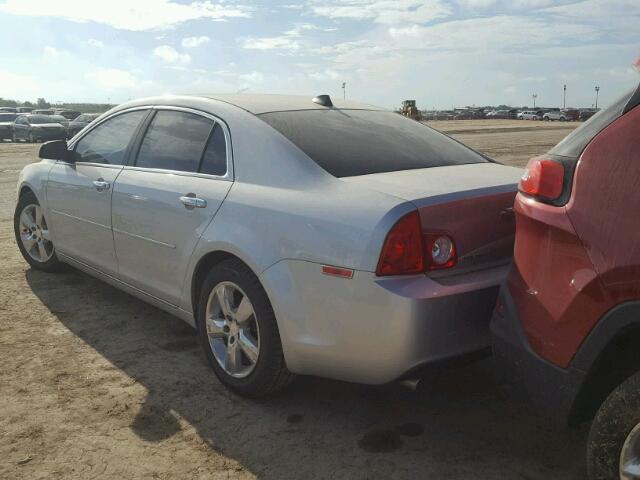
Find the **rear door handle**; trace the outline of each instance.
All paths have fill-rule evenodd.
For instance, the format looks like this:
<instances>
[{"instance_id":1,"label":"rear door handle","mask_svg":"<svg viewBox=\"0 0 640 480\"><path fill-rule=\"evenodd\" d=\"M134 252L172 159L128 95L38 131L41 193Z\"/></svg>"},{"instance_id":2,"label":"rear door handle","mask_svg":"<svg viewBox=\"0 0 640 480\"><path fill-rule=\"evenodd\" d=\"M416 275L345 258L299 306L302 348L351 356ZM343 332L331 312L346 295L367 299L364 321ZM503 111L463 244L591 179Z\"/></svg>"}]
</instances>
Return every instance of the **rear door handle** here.
<instances>
[{"instance_id":1,"label":"rear door handle","mask_svg":"<svg viewBox=\"0 0 640 480\"><path fill-rule=\"evenodd\" d=\"M206 200L198 198L193 194L188 194L185 196L180 196L179 199L182 204L189 210L196 208L206 208L207 204Z\"/></svg>"},{"instance_id":2,"label":"rear door handle","mask_svg":"<svg viewBox=\"0 0 640 480\"><path fill-rule=\"evenodd\" d=\"M104 179L99 179L94 181L93 180L93 184L96 189L96 190L100 191L109 190L110 186L110 183L103 180Z\"/></svg>"}]
</instances>

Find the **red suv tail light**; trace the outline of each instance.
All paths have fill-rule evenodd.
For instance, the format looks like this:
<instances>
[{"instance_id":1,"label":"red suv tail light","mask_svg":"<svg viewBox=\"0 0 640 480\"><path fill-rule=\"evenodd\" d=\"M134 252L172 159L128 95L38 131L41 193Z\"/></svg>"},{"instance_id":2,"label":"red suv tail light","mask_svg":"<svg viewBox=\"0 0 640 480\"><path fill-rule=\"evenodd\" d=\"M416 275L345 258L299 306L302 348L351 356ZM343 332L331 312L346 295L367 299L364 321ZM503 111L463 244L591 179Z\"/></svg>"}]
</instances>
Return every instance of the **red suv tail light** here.
<instances>
[{"instance_id":1,"label":"red suv tail light","mask_svg":"<svg viewBox=\"0 0 640 480\"><path fill-rule=\"evenodd\" d=\"M384 243L375 275L382 276L415 274L440 269L450 268L457 264L457 257L455 244L452 238L445 234L423 233L419 215L417 211L413 211L398 220L388 234Z\"/></svg>"},{"instance_id":2,"label":"red suv tail light","mask_svg":"<svg viewBox=\"0 0 640 480\"><path fill-rule=\"evenodd\" d=\"M540 159L534 158L529 161L519 184L519 191L528 195L553 200L558 198L562 193L564 182L564 168L562 164L553 160L547 159Z\"/></svg>"}]
</instances>

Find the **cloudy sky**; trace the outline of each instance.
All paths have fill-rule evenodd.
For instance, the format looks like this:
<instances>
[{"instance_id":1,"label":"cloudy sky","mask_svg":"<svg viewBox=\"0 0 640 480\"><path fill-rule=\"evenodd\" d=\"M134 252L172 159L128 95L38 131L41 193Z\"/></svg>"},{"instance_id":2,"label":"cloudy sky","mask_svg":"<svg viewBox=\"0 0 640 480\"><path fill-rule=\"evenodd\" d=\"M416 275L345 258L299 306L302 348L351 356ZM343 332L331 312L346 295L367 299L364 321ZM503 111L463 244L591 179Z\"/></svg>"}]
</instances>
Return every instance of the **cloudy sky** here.
<instances>
[{"instance_id":1,"label":"cloudy sky","mask_svg":"<svg viewBox=\"0 0 640 480\"><path fill-rule=\"evenodd\" d=\"M538 93L538 105L557 105L562 103L562 85L567 84L567 105L590 106L595 100L594 86L599 84L602 105L640 81L640 75L633 65L640 55L640 0L307 0L297 3L290 0L0 0L0 97L24 100L43 96L51 101L122 101L136 97L166 93L205 92L253 92L342 95L341 83L345 80L347 97L390 107L397 106L403 98L416 98L421 108L507 103L517 106L531 104L531 93Z\"/></svg>"}]
</instances>

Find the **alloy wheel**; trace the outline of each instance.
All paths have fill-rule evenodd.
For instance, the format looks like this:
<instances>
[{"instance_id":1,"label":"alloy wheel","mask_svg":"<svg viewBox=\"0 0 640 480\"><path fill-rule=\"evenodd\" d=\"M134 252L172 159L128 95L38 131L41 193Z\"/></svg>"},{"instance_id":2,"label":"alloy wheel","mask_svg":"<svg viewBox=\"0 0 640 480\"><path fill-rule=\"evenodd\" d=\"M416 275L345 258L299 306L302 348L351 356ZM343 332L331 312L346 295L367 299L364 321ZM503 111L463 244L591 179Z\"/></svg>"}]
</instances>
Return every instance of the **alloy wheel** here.
<instances>
[{"instance_id":1,"label":"alloy wheel","mask_svg":"<svg viewBox=\"0 0 640 480\"><path fill-rule=\"evenodd\" d=\"M255 369L260 353L260 337L259 328L254 308L249 298L239 286L232 282L226 281L218 284L212 289L208 299L205 314L206 329L211 350L219 366L229 375L236 378L243 378L247 376Z\"/></svg>"},{"instance_id":2,"label":"alloy wheel","mask_svg":"<svg viewBox=\"0 0 640 480\"><path fill-rule=\"evenodd\" d=\"M626 439L621 452L620 461L620 480L636 480L640 479L640 424L637 424L629 434Z\"/></svg>"},{"instance_id":3,"label":"alloy wheel","mask_svg":"<svg viewBox=\"0 0 640 480\"><path fill-rule=\"evenodd\" d=\"M52 257L54 250L53 244L50 237L48 226L44 217L41 206L36 204L29 204L22 211L19 218L19 227L20 239L25 250L30 257L35 261L41 263L45 263Z\"/></svg>"}]
</instances>

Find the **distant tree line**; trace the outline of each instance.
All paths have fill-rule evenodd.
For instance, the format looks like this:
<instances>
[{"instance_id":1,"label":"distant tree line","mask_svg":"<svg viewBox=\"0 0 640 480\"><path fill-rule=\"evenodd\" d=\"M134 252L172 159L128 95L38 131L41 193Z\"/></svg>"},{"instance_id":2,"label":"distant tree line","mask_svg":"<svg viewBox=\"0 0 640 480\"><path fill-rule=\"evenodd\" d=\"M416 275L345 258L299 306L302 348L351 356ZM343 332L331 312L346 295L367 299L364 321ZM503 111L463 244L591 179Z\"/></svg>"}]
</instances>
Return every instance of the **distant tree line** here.
<instances>
[{"instance_id":1,"label":"distant tree line","mask_svg":"<svg viewBox=\"0 0 640 480\"><path fill-rule=\"evenodd\" d=\"M107 111L115 105L106 104L86 103L57 103L53 105L56 108L62 108L79 111L85 113L101 113ZM30 107L42 109L51 108L52 104L44 98L38 98L36 102L26 101L22 102L10 99L7 99L0 97L0 107Z\"/></svg>"}]
</instances>

